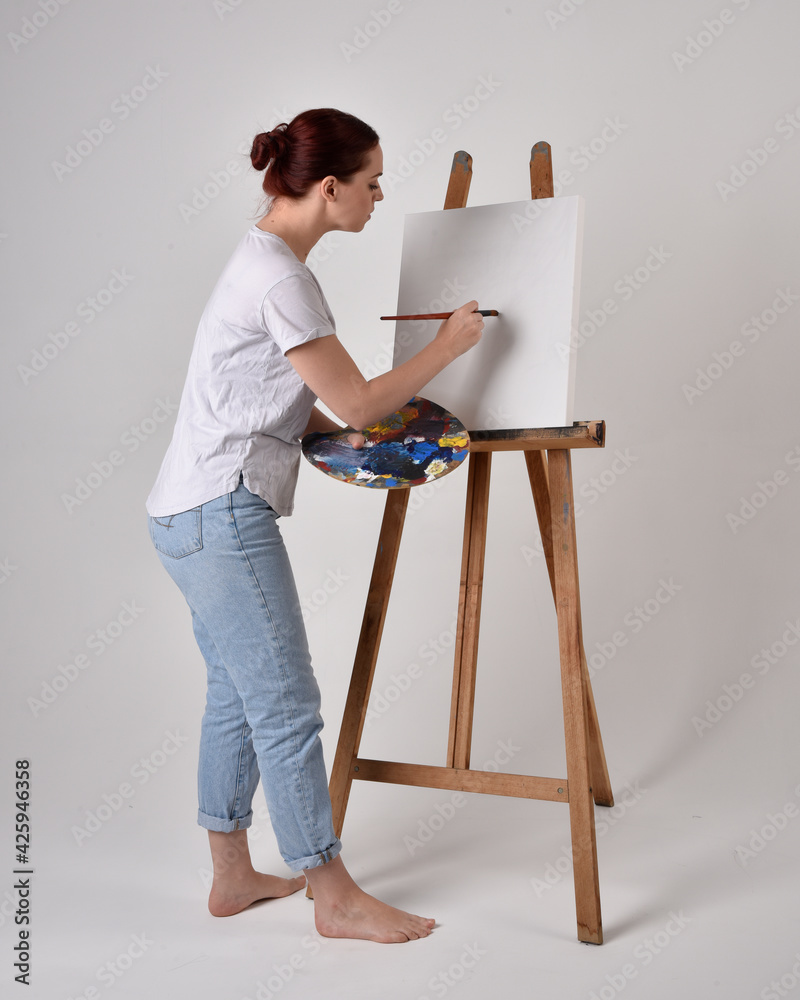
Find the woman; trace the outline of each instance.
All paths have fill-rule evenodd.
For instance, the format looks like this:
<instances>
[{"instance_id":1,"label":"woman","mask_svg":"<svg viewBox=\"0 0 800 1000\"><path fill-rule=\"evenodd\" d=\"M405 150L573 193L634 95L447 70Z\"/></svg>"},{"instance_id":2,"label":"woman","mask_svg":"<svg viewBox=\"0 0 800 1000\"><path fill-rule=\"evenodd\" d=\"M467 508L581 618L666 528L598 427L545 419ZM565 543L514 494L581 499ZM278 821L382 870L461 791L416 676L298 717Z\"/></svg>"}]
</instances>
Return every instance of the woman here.
<instances>
[{"instance_id":1,"label":"woman","mask_svg":"<svg viewBox=\"0 0 800 1000\"><path fill-rule=\"evenodd\" d=\"M252 166L266 171L262 188L272 201L266 215L246 233L224 270L201 317L172 440L147 504L151 536L160 558L190 605L195 636L208 666L208 693L200 740L198 823L208 830L214 873L208 908L217 917L237 913L258 899L289 895L309 884L314 894L316 927L321 935L399 942L427 936L435 922L394 908L363 892L350 877L339 855L341 844L333 830L320 735L319 690L312 671L299 600L276 519L291 514L299 461L299 439L307 432L340 429L313 405L317 397L351 428L361 429L400 407L451 361L477 343L484 327L475 302L466 303L442 324L433 342L402 366L366 382L340 342L325 297L305 261L316 242L329 231L361 232L381 198L382 154L375 131L357 118L333 109L315 109L253 139ZM305 874L289 879L254 872L245 833L252 820L251 802L260 776L281 854L291 870ZM359 448L365 439L354 430L349 441Z\"/></svg>"}]
</instances>

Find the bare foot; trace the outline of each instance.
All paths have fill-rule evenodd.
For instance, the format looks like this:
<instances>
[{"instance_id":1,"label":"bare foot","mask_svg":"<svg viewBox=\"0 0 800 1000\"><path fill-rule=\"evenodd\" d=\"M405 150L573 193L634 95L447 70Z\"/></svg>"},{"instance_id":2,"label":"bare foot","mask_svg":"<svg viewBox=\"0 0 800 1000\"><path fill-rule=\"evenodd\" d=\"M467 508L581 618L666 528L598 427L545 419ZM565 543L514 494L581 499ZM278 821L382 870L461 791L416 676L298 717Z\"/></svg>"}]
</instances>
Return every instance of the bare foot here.
<instances>
[{"instance_id":1,"label":"bare foot","mask_svg":"<svg viewBox=\"0 0 800 1000\"><path fill-rule=\"evenodd\" d=\"M288 879L253 871L243 876L229 875L214 879L208 901L208 908L212 915L219 917L229 916L242 911L255 902L263 899L284 897L305 888L306 882L303 875Z\"/></svg>"},{"instance_id":2,"label":"bare foot","mask_svg":"<svg viewBox=\"0 0 800 1000\"><path fill-rule=\"evenodd\" d=\"M322 911L318 903L315 908L315 925L321 936L365 939L385 943L400 943L428 936L436 923L433 919L420 917L384 903L359 889L358 896L342 902L335 903Z\"/></svg>"},{"instance_id":3,"label":"bare foot","mask_svg":"<svg viewBox=\"0 0 800 1000\"><path fill-rule=\"evenodd\" d=\"M243 910L255 902L262 899L284 897L305 888L306 882L302 874L291 879L260 873L254 870L250 856L246 829L241 829L228 833L209 831L209 838L214 874L207 907L212 915L220 917L233 915Z\"/></svg>"},{"instance_id":4,"label":"bare foot","mask_svg":"<svg viewBox=\"0 0 800 1000\"><path fill-rule=\"evenodd\" d=\"M316 929L322 936L365 939L385 943L399 943L428 936L435 924L434 919L420 917L384 903L360 889L350 876L338 855L334 860L324 865L305 870L314 895Z\"/></svg>"}]
</instances>

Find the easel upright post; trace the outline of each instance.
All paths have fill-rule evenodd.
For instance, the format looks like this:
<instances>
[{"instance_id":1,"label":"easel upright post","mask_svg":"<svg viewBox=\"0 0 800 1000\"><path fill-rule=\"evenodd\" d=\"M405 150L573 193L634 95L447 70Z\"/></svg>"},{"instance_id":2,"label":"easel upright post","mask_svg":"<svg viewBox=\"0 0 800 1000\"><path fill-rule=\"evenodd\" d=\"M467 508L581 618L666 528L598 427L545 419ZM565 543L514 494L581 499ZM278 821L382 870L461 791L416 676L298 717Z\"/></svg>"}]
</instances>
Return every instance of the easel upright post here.
<instances>
[{"instance_id":1,"label":"easel upright post","mask_svg":"<svg viewBox=\"0 0 800 1000\"><path fill-rule=\"evenodd\" d=\"M579 645L584 686L589 735L590 770L595 804L611 807L614 803L603 745L582 638ZM553 595L556 601L555 577L551 525L551 506L547 459L543 449L524 451L539 526L541 538ZM532 147L530 165L531 199L554 197L551 153L551 146L545 142L539 142ZM570 503L573 503L571 484L571 451L566 450L567 472L570 485Z\"/></svg>"},{"instance_id":2,"label":"easel upright post","mask_svg":"<svg viewBox=\"0 0 800 1000\"><path fill-rule=\"evenodd\" d=\"M468 769L470 762L478 645L491 465L491 453L469 454L468 477L454 662L446 767ZM472 177L472 157L460 150L454 158L444 204L444 210L466 207Z\"/></svg>"}]
</instances>

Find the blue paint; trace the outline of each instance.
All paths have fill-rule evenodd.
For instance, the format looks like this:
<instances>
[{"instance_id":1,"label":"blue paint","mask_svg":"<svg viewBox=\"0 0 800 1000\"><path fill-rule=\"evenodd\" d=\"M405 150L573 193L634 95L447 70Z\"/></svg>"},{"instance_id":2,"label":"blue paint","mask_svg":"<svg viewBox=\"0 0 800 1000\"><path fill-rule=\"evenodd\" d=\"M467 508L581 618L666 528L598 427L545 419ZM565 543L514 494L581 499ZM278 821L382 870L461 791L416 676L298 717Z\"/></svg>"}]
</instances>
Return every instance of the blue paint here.
<instances>
[{"instance_id":1,"label":"blue paint","mask_svg":"<svg viewBox=\"0 0 800 1000\"><path fill-rule=\"evenodd\" d=\"M346 431L308 435L303 441L303 454L313 465L332 477L353 485L385 489L406 488L426 483L459 467L468 454L468 436L461 423L440 406L416 396L407 406L363 431L367 441L362 449L356 450L348 443Z\"/></svg>"}]
</instances>

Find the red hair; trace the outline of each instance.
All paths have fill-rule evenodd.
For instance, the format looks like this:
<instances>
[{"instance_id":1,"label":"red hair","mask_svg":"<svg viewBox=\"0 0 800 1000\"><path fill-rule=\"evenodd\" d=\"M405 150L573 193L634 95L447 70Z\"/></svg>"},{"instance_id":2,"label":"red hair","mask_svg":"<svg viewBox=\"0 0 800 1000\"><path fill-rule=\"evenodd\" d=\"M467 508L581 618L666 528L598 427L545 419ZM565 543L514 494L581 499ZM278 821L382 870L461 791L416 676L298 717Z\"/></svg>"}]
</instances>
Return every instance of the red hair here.
<instances>
[{"instance_id":1,"label":"red hair","mask_svg":"<svg viewBox=\"0 0 800 1000\"><path fill-rule=\"evenodd\" d=\"M281 123L271 130L255 136L250 154L253 167L257 170L266 170L262 188L269 197L279 196L297 199L304 195L314 182L331 175L341 180L346 180L363 168L367 154L379 143L379 136L370 126L354 116L332 108L305 110L288 123Z\"/></svg>"}]
</instances>

